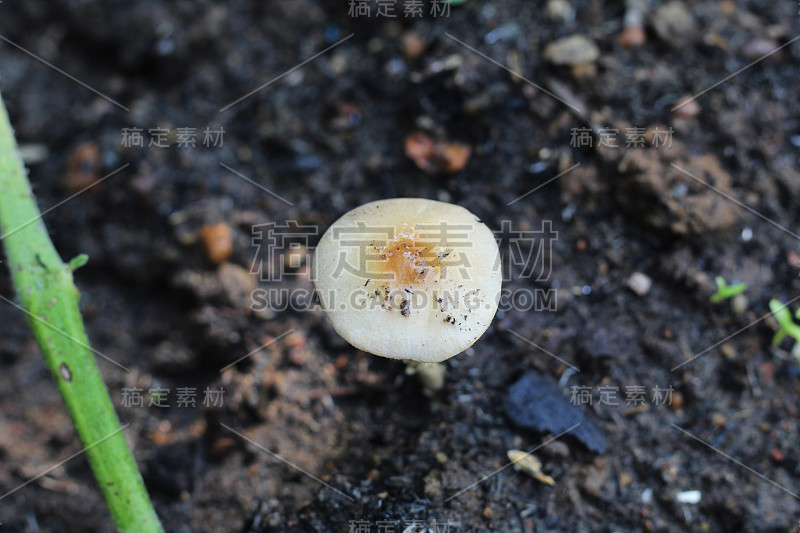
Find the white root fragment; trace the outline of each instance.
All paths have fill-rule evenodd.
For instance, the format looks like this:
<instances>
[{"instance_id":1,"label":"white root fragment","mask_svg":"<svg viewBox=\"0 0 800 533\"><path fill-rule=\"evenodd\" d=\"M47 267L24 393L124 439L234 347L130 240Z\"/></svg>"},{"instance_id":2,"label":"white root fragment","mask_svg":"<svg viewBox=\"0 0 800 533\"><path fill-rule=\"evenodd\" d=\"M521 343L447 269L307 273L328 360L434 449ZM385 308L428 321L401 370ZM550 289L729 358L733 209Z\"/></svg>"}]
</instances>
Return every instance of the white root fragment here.
<instances>
[{"instance_id":1,"label":"white root fragment","mask_svg":"<svg viewBox=\"0 0 800 533\"><path fill-rule=\"evenodd\" d=\"M530 453L519 450L509 450L507 453L508 458L517 467L537 480L550 486L555 485L555 480L541 471L542 464L540 460Z\"/></svg>"}]
</instances>

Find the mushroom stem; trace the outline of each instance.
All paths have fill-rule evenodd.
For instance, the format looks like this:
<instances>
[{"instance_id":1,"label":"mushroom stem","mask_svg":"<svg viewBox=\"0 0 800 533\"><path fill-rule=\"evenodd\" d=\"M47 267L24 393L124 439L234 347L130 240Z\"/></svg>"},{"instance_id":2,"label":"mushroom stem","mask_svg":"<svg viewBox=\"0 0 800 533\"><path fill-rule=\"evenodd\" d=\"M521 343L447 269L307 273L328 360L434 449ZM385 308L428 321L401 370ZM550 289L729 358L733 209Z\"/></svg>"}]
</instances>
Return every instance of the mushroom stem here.
<instances>
[{"instance_id":1,"label":"mushroom stem","mask_svg":"<svg viewBox=\"0 0 800 533\"><path fill-rule=\"evenodd\" d=\"M413 361L406 361L406 375L417 375L420 382L423 387L424 392L427 396L431 396L443 388L446 371L446 367L440 363L421 363Z\"/></svg>"}]
</instances>

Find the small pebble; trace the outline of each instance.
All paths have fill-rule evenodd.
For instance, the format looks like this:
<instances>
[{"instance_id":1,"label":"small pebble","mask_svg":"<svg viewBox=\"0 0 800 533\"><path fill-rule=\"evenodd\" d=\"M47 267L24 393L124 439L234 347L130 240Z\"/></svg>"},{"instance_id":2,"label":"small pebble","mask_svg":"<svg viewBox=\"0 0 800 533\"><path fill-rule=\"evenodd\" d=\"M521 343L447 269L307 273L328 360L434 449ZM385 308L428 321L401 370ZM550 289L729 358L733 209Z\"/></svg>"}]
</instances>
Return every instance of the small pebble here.
<instances>
[{"instance_id":1,"label":"small pebble","mask_svg":"<svg viewBox=\"0 0 800 533\"><path fill-rule=\"evenodd\" d=\"M639 296L644 296L649 292L652 286L652 281L648 276L640 272L634 272L628 280L627 285L633 292Z\"/></svg>"},{"instance_id":2,"label":"small pebble","mask_svg":"<svg viewBox=\"0 0 800 533\"><path fill-rule=\"evenodd\" d=\"M560 440L556 440L551 442L546 446L542 448L542 452L550 457L557 459L567 459L570 454L570 450L568 445Z\"/></svg>"},{"instance_id":3,"label":"small pebble","mask_svg":"<svg viewBox=\"0 0 800 533\"><path fill-rule=\"evenodd\" d=\"M207 258L214 264L220 264L226 261L232 253L233 249L233 232L230 226L224 223L215 224L204 226L200 231L200 236L206 251Z\"/></svg>"},{"instance_id":4,"label":"small pebble","mask_svg":"<svg viewBox=\"0 0 800 533\"><path fill-rule=\"evenodd\" d=\"M542 172L548 168L549 163L545 161L538 161L532 164L528 167L528 171L533 174L536 174Z\"/></svg>"},{"instance_id":5,"label":"small pebble","mask_svg":"<svg viewBox=\"0 0 800 533\"><path fill-rule=\"evenodd\" d=\"M643 28L636 26L631 26L626 28L625 28L618 38L618 43L625 48L634 48L643 45L646 41L646 34Z\"/></svg>"},{"instance_id":6,"label":"small pebble","mask_svg":"<svg viewBox=\"0 0 800 533\"><path fill-rule=\"evenodd\" d=\"M747 311L749 304L748 298L743 294L738 294L731 299L731 310L734 315L740 315Z\"/></svg>"},{"instance_id":7,"label":"small pebble","mask_svg":"<svg viewBox=\"0 0 800 533\"><path fill-rule=\"evenodd\" d=\"M217 274L220 285L227 300L233 306L239 308L246 308L252 303L252 293L257 287L257 278L246 269L238 265L226 263L220 266Z\"/></svg>"},{"instance_id":8,"label":"small pebble","mask_svg":"<svg viewBox=\"0 0 800 533\"><path fill-rule=\"evenodd\" d=\"M405 138L405 154L422 170L430 174L447 173L454 173L465 167L469 160L471 153L470 146L460 143L435 140L424 132L416 131Z\"/></svg>"},{"instance_id":9,"label":"small pebble","mask_svg":"<svg viewBox=\"0 0 800 533\"><path fill-rule=\"evenodd\" d=\"M695 97L685 96L678 100L675 104L673 113L675 117L685 119L691 118L697 115L700 111L700 107Z\"/></svg>"},{"instance_id":10,"label":"small pebble","mask_svg":"<svg viewBox=\"0 0 800 533\"><path fill-rule=\"evenodd\" d=\"M594 462L585 469L584 476L580 483L580 488L588 495L594 497L600 497L603 493L603 489L612 472L610 464L607 458L597 458Z\"/></svg>"},{"instance_id":11,"label":"small pebble","mask_svg":"<svg viewBox=\"0 0 800 533\"><path fill-rule=\"evenodd\" d=\"M786 260L789 266L793 268L800 268L800 255L792 250L789 250L786 254Z\"/></svg>"},{"instance_id":12,"label":"small pebble","mask_svg":"<svg viewBox=\"0 0 800 533\"><path fill-rule=\"evenodd\" d=\"M130 188L139 195L144 198L145 198L151 193L158 183L158 178L154 173L148 172L144 172L134 177L129 183Z\"/></svg>"},{"instance_id":13,"label":"small pebble","mask_svg":"<svg viewBox=\"0 0 800 533\"><path fill-rule=\"evenodd\" d=\"M544 51L544 58L549 62L555 65L565 65L570 66L591 64L599 58L600 53L599 49L595 43L586 37L578 34L561 39L549 44Z\"/></svg>"},{"instance_id":14,"label":"small pebble","mask_svg":"<svg viewBox=\"0 0 800 533\"><path fill-rule=\"evenodd\" d=\"M298 331L293 331L287 335L284 339L284 344L288 347L293 348L298 347L302 347L306 344L305 336L302 332Z\"/></svg>"},{"instance_id":15,"label":"small pebble","mask_svg":"<svg viewBox=\"0 0 800 533\"><path fill-rule=\"evenodd\" d=\"M49 154L48 145L36 143L31 143L29 144L23 144L19 145L19 154L23 161L27 165L34 165L42 162L46 160Z\"/></svg>"},{"instance_id":16,"label":"small pebble","mask_svg":"<svg viewBox=\"0 0 800 533\"><path fill-rule=\"evenodd\" d=\"M730 15L736 13L736 5L734 1L730 0L725 0L720 3L720 10L725 14Z\"/></svg>"},{"instance_id":17,"label":"small pebble","mask_svg":"<svg viewBox=\"0 0 800 533\"><path fill-rule=\"evenodd\" d=\"M418 33L410 31L403 35L402 42L404 54L407 59L412 60L421 55L425 49L426 45L425 43Z\"/></svg>"},{"instance_id":18,"label":"small pebble","mask_svg":"<svg viewBox=\"0 0 800 533\"><path fill-rule=\"evenodd\" d=\"M74 150L69 160L65 184L66 188L72 191L80 191L96 183L101 178L101 165L98 145L93 142L89 141L81 144Z\"/></svg>"},{"instance_id":19,"label":"small pebble","mask_svg":"<svg viewBox=\"0 0 800 533\"><path fill-rule=\"evenodd\" d=\"M545 8L545 12L550 19L566 22L571 22L575 17L575 11L571 4L566 0L548 0Z\"/></svg>"},{"instance_id":20,"label":"small pebble","mask_svg":"<svg viewBox=\"0 0 800 533\"><path fill-rule=\"evenodd\" d=\"M724 342L720 347L720 351L724 357L730 360L735 360L737 355L736 350L732 344L728 342Z\"/></svg>"},{"instance_id":21,"label":"small pebble","mask_svg":"<svg viewBox=\"0 0 800 533\"><path fill-rule=\"evenodd\" d=\"M698 490L692 490L681 492L676 494L676 498L678 502L682 503L693 504L698 504L701 500L701 492Z\"/></svg>"},{"instance_id":22,"label":"small pebble","mask_svg":"<svg viewBox=\"0 0 800 533\"><path fill-rule=\"evenodd\" d=\"M465 167L470 157L471 152L471 148L466 145L458 143L446 143L443 152L443 157L445 161L445 170L449 173L453 173L458 171Z\"/></svg>"},{"instance_id":23,"label":"small pebble","mask_svg":"<svg viewBox=\"0 0 800 533\"><path fill-rule=\"evenodd\" d=\"M745 58L750 61L755 61L775 51L778 46L776 42L770 39L760 38L756 38L746 43L742 48L742 52ZM768 57L770 60L773 56L777 57L780 52L776 52Z\"/></svg>"},{"instance_id":24,"label":"small pebble","mask_svg":"<svg viewBox=\"0 0 800 533\"><path fill-rule=\"evenodd\" d=\"M216 459L221 459L233 450L236 445L236 441L229 437L219 437L212 443L209 451L211 456Z\"/></svg>"},{"instance_id":25,"label":"small pebble","mask_svg":"<svg viewBox=\"0 0 800 533\"><path fill-rule=\"evenodd\" d=\"M684 401L682 394L675 390L672 394L672 398L671 402L670 407L672 411L676 411L682 408Z\"/></svg>"},{"instance_id":26,"label":"small pebble","mask_svg":"<svg viewBox=\"0 0 800 533\"><path fill-rule=\"evenodd\" d=\"M484 42L489 45L495 44L502 40L511 41L517 38L520 32L519 26L515 20L499 26L485 35Z\"/></svg>"},{"instance_id":27,"label":"small pebble","mask_svg":"<svg viewBox=\"0 0 800 533\"><path fill-rule=\"evenodd\" d=\"M676 481L680 473L680 468L675 457L673 456L666 457L661 457L654 462L654 465L658 470L664 482L670 484Z\"/></svg>"},{"instance_id":28,"label":"small pebble","mask_svg":"<svg viewBox=\"0 0 800 533\"><path fill-rule=\"evenodd\" d=\"M677 47L686 46L688 41L695 37L697 30L697 25L693 17L691 12L685 3L680 1L672 1L660 5L655 11L651 19L651 23L657 35L663 40L672 45Z\"/></svg>"},{"instance_id":29,"label":"small pebble","mask_svg":"<svg viewBox=\"0 0 800 533\"><path fill-rule=\"evenodd\" d=\"M775 365L771 361L767 361L760 366L761 374L764 380L769 381L773 381L775 374Z\"/></svg>"},{"instance_id":30,"label":"small pebble","mask_svg":"<svg viewBox=\"0 0 800 533\"><path fill-rule=\"evenodd\" d=\"M151 440L155 445L160 446L164 445L169 441L169 437L166 433L158 431L153 431L150 435Z\"/></svg>"},{"instance_id":31,"label":"small pebble","mask_svg":"<svg viewBox=\"0 0 800 533\"><path fill-rule=\"evenodd\" d=\"M294 247L290 247L285 253L283 258L284 266L287 270L296 270L300 268L304 265L308 255L306 247L302 245Z\"/></svg>"}]
</instances>

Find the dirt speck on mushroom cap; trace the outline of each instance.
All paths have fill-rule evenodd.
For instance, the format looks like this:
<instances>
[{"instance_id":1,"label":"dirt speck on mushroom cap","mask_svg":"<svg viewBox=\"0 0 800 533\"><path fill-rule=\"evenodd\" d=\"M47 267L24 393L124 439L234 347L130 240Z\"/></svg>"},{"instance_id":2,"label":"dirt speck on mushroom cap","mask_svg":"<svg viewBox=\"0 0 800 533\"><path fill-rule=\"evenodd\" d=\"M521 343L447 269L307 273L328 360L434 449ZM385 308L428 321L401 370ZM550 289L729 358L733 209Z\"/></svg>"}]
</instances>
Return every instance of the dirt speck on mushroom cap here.
<instances>
[{"instance_id":1,"label":"dirt speck on mushroom cap","mask_svg":"<svg viewBox=\"0 0 800 533\"><path fill-rule=\"evenodd\" d=\"M317 248L313 264L313 276L320 300L336 331L355 347L380 356L424 362L439 362L459 353L473 344L487 329L497 309L502 281L499 251L491 230L473 214L460 206L426 199L400 198L369 203L348 212L333 224L323 236Z\"/></svg>"}]
</instances>

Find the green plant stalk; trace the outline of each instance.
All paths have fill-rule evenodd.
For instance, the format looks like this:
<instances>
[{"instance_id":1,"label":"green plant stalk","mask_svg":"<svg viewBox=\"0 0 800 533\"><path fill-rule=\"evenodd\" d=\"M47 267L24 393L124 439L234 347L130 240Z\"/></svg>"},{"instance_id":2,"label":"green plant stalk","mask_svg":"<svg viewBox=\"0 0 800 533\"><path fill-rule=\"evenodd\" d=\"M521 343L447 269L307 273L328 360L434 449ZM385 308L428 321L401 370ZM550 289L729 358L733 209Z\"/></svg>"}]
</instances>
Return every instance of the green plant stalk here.
<instances>
[{"instance_id":1,"label":"green plant stalk","mask_svg":"<svg viewBox=\"0 0 800 533\"><path fill-rule=\"evenodd\" d=\"M74 259L71 266L63 263L48 235L28 181L4 103L0 95L0 231L15 289L41 351L60 391L78 434L85 448L85 452L118 530L125 533L164 533L152 505L93 355L84 327L78 304L80 295L73 281L72 270L85 260L85 256Z\"/></svg>"}]
</instances>

